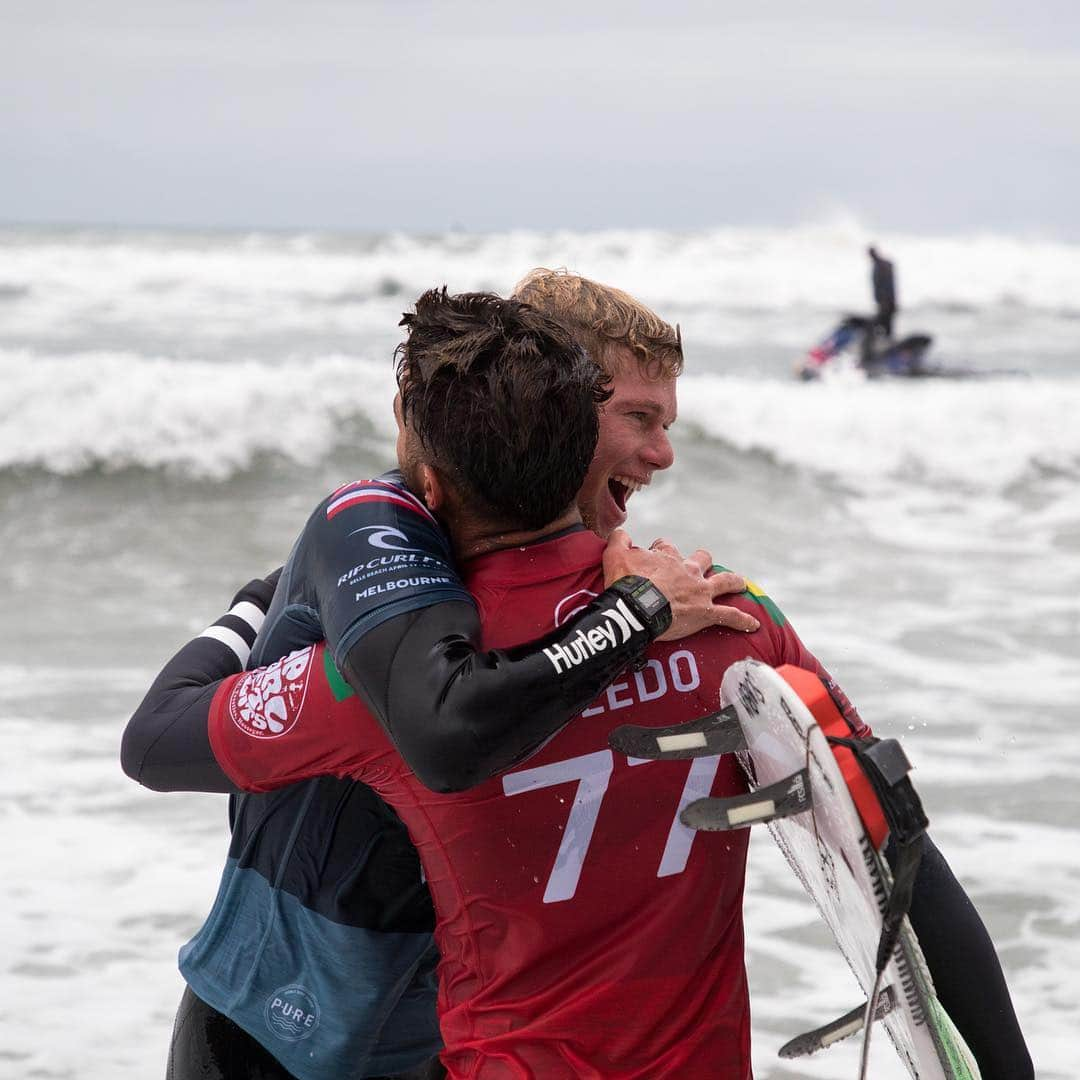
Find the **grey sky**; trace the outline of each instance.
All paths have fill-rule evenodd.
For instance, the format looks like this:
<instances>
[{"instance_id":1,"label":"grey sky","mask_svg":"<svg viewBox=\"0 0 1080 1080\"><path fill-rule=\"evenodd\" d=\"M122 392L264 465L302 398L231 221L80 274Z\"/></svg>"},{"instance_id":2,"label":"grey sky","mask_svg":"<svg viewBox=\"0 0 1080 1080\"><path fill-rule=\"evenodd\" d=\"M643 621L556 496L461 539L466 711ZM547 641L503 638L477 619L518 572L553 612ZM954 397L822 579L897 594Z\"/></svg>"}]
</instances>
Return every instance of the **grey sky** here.
<instances>
[{"instance_id":1,"label":"grey sky","mask_svg":"<svg viewBox=\"0 0 1080 1080\"><path fill-rule=\"evenodd\" d=\"M303 0L53 3L0 2L0 220L404 229L653 226L790 223L848 208L874 226L918 230L1004 229L1080 240L1080 4L956 0L904 5L824 0L820 3L548 2L513 8L504 3L338 2Z\"/></svg>"}]
</instances>

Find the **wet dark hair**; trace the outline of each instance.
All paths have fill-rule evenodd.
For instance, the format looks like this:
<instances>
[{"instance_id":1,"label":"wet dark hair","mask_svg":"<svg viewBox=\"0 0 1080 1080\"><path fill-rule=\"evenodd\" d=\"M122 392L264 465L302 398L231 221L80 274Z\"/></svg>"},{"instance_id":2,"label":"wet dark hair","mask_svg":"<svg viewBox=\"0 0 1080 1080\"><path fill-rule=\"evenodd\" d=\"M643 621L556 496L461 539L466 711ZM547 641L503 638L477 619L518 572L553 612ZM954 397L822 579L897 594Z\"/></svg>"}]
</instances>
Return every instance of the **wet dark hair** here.
<instances>
[{"instance_id":1,"label":"wet dark hair","mask_svg":"<svg viewBox=\"0 0 1080 1080\"><path fill-rule=\"evenodd\" d=\"M598 433L597 407L611 397L604 372L580 347L561 323L521 302L486 293L449 295L445 287L426 291L401 321L409 336L395 351L402 415L430 456L430 463L447 475L469 508L504 527L539 529L561 515L573 503L594 454Z\"/></svg>"}]
</instances>

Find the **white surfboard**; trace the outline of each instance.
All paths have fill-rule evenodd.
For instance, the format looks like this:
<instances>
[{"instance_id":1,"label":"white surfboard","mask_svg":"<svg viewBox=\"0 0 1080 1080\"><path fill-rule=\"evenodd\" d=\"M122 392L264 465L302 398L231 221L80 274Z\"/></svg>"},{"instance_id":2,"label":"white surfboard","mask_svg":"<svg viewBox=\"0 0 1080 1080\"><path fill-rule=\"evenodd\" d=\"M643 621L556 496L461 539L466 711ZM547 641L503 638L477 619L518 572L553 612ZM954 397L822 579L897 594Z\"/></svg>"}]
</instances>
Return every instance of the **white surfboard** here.
<instances>
[{"instance_id":1,"label":"white surfboard","mask_svg":"<svg viewBox=\"0 0 1080 1080\"><path fill-rule=\"evenodd\" d=\"M749 659L732 665L722 681L722 711L669 729L628 725L611 732L610 744L619 751L640 757L680 758L735 751L747 775L750 791L742 797L701 799L688 805L680 817L688 827L711 830L739 828L763 821L817 907L868 1001L877 988L874 1028L882 1024L914 1080L980 1080L976 1062L937 997L918 942L906 916L901 923L898 940L878 982L876 962L885 908L894 883L882 853L886 828L874 790L853 757L844 758L847 780L821 726L826 725L834 735L850 734L821 680L813 673L790 667L777 670ZM793 1058L812 1053L864 1029L865 1006L788 1042L780 1055ZM852 789L870 825L859 815Z\"/></svg>"},{"instance_id":2,"label":"white surfboard","mask_svg":"<svg viewBox=\"0 0 1080 1080\"><path fill-rule=\"evenodd\" d=\"M768 826L787 861L810 895L867 998L875 984L875 961L885 901L892 885L888 865L868 835L833 752L817 720L795 689L775 670L752 660L733 664L722 682L722 703L734 707L747 747L738 753L753 791L763 789L805 769L811 793L810 810L769 821ZM916 937L905 917L898 944L883 974L881 995L888 1010L881 1021L911 1076L920 1080L977 1080L979 1073L972 1056L938 1000Z\"/></svg>"}]
</instances>

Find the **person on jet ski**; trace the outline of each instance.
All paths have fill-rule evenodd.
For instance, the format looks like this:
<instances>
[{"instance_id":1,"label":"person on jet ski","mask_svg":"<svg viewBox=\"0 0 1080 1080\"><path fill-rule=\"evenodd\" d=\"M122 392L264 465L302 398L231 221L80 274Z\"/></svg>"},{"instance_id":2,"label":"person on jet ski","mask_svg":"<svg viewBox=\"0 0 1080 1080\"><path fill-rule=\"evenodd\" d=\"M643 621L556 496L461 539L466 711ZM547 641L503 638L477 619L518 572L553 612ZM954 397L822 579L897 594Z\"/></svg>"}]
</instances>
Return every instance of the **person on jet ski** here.
<instances>
[{"instance_id":1,"label":"person on jet ski","mask_svg":"<svg viewBox=\"0 0 1080 1080\"><path fill-rule=\"evenodd\" d=\"M895 274L893 263L879 254L874 246L869 246L868 253L872 262L872 272L871 279L874 299L877 309L874 323L882 330L885 337L891 339L893 320L897 310Z\"/></svg>"}]
</instances>

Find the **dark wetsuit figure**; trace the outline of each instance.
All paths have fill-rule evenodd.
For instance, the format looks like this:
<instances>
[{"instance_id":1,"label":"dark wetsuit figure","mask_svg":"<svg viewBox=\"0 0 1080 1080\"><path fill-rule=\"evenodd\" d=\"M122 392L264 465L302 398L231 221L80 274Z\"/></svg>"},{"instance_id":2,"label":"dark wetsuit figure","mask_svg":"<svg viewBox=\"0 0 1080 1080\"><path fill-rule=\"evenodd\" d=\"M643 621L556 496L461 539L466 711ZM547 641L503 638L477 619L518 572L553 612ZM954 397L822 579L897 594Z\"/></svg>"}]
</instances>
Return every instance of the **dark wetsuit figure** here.
<instances>
[{"instance_id":1,"label":"dark wetsuit figure","mask_svg":"<svg viewBox=\"0 0 1080 1080\"><path fill-rule=\"evenodd\" d=\"M872 263L872 281L873 295L876 306L875 325L880 328L886 338L891 338L893 333L893 321L898 307L897 302L894 267L892 262L882 257L872 246L868 250Z\"/></svg>"}]
</instances>

